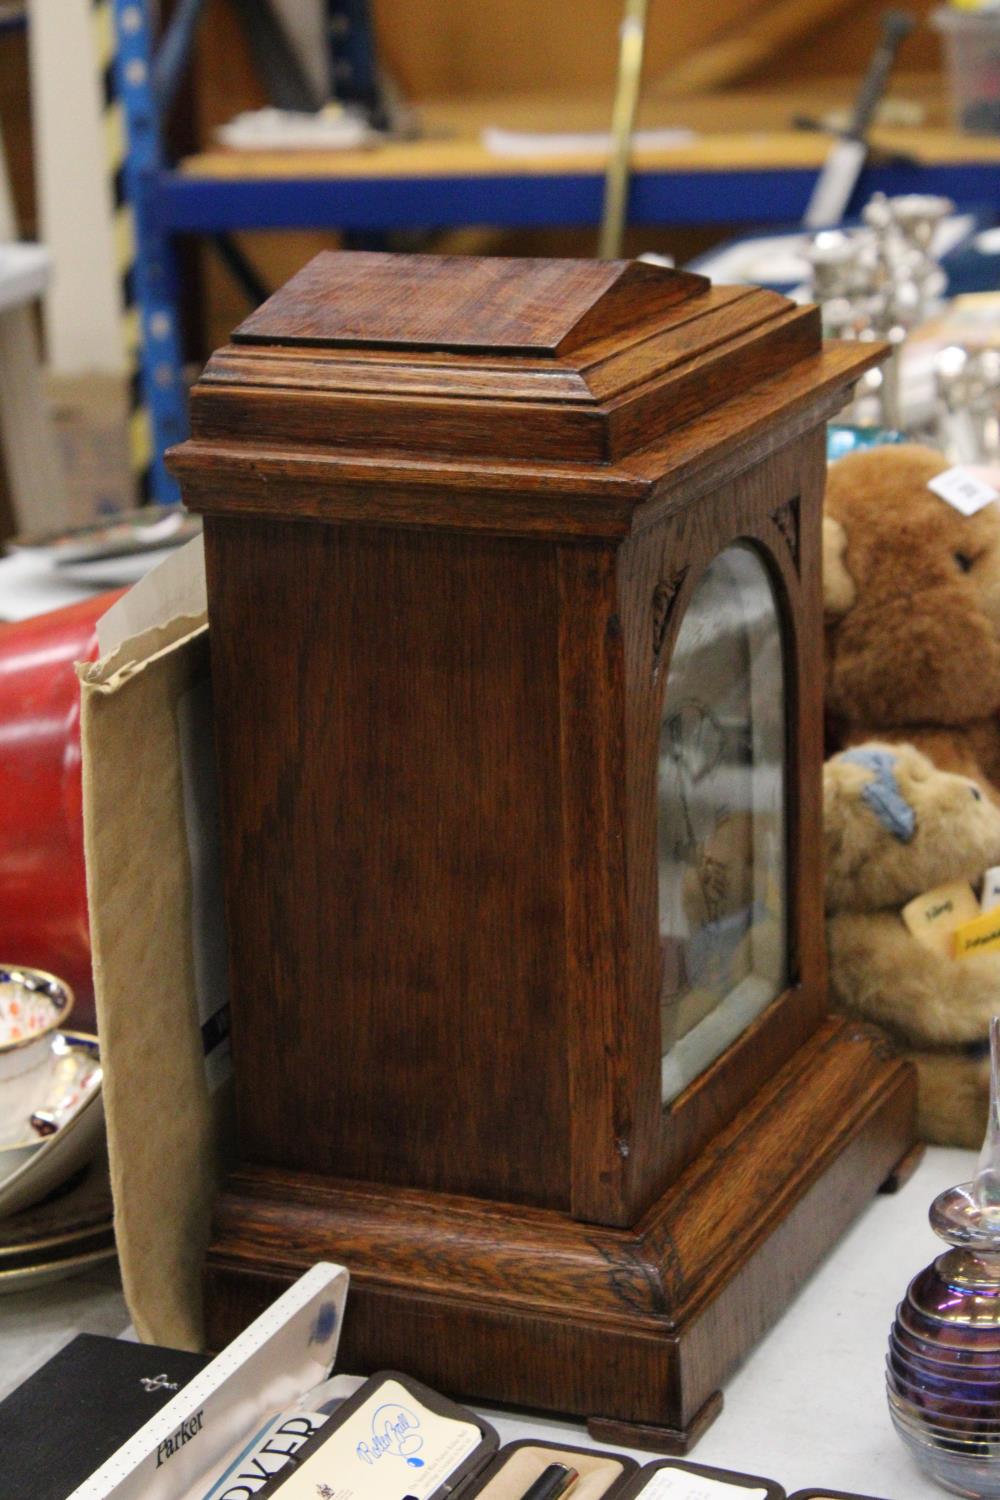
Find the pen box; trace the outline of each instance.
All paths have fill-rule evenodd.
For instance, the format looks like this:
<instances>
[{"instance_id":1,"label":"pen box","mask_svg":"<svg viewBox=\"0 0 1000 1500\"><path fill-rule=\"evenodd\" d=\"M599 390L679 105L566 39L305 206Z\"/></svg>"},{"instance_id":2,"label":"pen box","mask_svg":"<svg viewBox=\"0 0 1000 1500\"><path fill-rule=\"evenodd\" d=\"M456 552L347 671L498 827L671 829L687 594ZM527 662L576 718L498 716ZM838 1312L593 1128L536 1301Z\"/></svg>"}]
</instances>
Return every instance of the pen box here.
<instances>
[{"instance_id":1,"label":"pen box","mask_svg":"<svg viewBox=\"0 0 1000 1500\"><path fill-rule=\"evenodd\" d=\"M854 1492L846 1492L825 1488L811 1488L804 1490L796 1491L788 1500L879 1500L879 1497L862 1495Z\"/></svg>"},{"instance_id":2,"label":"pen box","mask_svg":"<svg viewBox=\"0 0 1000 1500\"><path fill-rule=\"evenodd\" d=\"M69 1495L68 1500L202 1500L210 1482L237 1455L250 1434L328 1376L338 1348L349 1277L344 1267L318 1262L224 1350L195 1375L170 1400Z\"/></svg>"},{"instance_id":3,"label":"pen box","mask_svg":"<svg viewBox=\"0 0 1000 1500\"><path fill-rule=\"evenodd\" d=\"M668 1500L786 1500L786 1491L775 1482L762 1477L702 1465L679 1459L667 1459L644 1465L622 1491L620 1500Z\"/></svg>"},{"instance_id":4,"label":"pen box","mask_svg":"<svg viewBox=\"0 0 1000 1500\"><path fill-rule=\"evenodd\" d=\"M0 1450L3 1454L2 1500L63 1500L159 1411L210 1362L207 1356L90 1334L80 1334L0 1403Z\"/></svg>"},{"instance_id":5,"label":"pen box","mask_svg":"<svg viewBox=\"0 0 1000 1500\"><path fill-rule=\"evenodd\" d=\"M525 1439L498 1449L498 1435L484 1419L402 1374L390 1370L373 1375L297 1453L292 1461L254 1496L269 1500L394 1500L520 1500L550 1464L564 1463L578 1472L571 1500L785 1500L784 1489L770 1481L675 1460L662 1460L641 1467L628 1455L606 1450Z\"/></svg>"},{"instance_id":6,"label":"pen box","mask_svg":"<svg viewBox=\"0 0 1000 1500\"><path fill-rule=\"evenodd\" d=\"M305 1438L299 1416L296 1443L259 1450L251 1446L273 1420L327 1381L338 1344L349 1278L342 1266L316 1264L212 1362L185 1355L167 1356L144 1346L122 1346L143 1368L150 1357L181 1389L74 1490L68 1500L204 1500L210 1489L215 1500L242 1500L279 1494L279 1500L364 1500L519 1500L551 1464L563 1463L579 1472L570 1500L785 1500L784 1490L768 1481L674 1460L662 1460L640 1467L632 1457L608 1450L527 1439L499 1447L499 1436L489 1422L407 1376L389 1371L364 1379L342 1375L336 1378L338 1406L326 1410L322 1429ZM247 1454L267 1452L266 1467ZM275 1471L275 1452L284 1466Z\"/></svg>"},{"instance_id":7,"label":"pen box","mask_svg":"<svg viewBox=\"0 0 1000 1500\"><path fill-rule=\"evenodd\" d=\"M462 1493L488 1465L498 1446L498 1434L485 1420L407 1376L391 1370L372 1375L266 1485L252 1492L262 1500L276 1493L284 1500L387 1500L439 1500Z\"/></svg>"}]
</instances>

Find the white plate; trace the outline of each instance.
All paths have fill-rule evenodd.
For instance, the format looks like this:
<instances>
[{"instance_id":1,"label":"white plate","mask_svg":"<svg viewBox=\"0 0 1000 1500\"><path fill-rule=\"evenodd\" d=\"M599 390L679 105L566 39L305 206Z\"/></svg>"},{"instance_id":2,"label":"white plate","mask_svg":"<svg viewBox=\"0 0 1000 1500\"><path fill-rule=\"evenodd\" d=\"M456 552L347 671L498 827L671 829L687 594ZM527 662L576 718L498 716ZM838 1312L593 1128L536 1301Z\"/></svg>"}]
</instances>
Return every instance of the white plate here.
<instances>
[{"instance_id":1,"label":"white plate","mask_svg":"<svg viewBox=\"0 0 1000 1500\"><path fill-rule=\"evenodd\" d=\"M0 1270L0 1295L25 1290L32 1287L86 1272L114 1258L117 1252L113 1242L88 1253L12 1269Z\"/></svg>"},{"instance_id":2,"label":"white plate","mask_svg":"<svg viewBox=\"0 0 1000 1500\"><path fill-rule=\"evenodd\" d=\"M14 1213L45 1197L91 1160L104 1140L104 1123L102 1094L99 1085L85 1097L77 1111L12 1171L0 1180L0 1218ZM97 1038L71 1032L64 1035L75 1045L97 1048Z\"/></svg>"}]
</instances>

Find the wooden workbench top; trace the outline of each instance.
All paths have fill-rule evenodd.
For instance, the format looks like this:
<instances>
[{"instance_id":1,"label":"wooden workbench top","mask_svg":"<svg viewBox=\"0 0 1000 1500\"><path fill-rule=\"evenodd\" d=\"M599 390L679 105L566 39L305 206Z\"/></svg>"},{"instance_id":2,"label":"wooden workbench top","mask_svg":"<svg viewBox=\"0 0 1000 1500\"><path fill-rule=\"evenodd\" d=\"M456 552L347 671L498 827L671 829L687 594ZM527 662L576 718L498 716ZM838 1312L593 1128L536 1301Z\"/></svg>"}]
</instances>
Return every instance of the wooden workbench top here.
<instances>
[{"instance_id":1,"label":"wooden workbench top","mask_svg":"<svg viewBox=\"0 0 1000 1500\"><path fill-rule=\"evenodd\" d=\"M499 155L483 146L480 133L489 125L520 132L586 132L607 130L611 100L596 95L508 95L428 101L419 106L425 135L414 141L390 141L362 150L239 151L219 148L185 159L179 168L187 175L214 178L369 178L600 174L607 163L605 150ZM688 127L695 138L665 146L635 148L632 161L637 171L673 171L819 168L829 151L830 136L793 127L796 114L816 115L834 107L848 107L856 86L855 80L816 80L808 89L736 91L681 100L652 97L642 101L637 129ZM881 126L872 133L873 146L886 152L909 155L926 164L1000 161L1000 136L965 135L949 127L939 79L916 75L900 80L892 95L922 105L927 123L917 126Z\"/></svg>"}]
</instances>

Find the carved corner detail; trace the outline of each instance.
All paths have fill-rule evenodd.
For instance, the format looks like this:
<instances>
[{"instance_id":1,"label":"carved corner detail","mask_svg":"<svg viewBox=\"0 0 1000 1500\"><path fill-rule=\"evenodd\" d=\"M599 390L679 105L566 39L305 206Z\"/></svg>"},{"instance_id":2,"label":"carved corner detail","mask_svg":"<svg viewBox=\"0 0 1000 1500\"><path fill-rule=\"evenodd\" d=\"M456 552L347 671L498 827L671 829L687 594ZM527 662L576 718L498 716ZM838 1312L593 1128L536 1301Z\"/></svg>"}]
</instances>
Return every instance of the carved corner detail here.
<instances>
[{"instance_id":1,"label":"carved corner detail","mask_svg":"<svg viewBox=\"0 0 1000 1500\"><path fill-rule=\"evenodd\" d=\"M654 588L652 599L652 637L653 653L652 660L654 676L659 668L669 626L680 590L688 572L687 565L677 570L668 577L659 581Z\"/></svg>"},{"instance_id":2,"label":"carved corner detail","mask_svg":"<svg viewBox=\"0 0 1000 1500\"><path fill-rule=\"evenodd\" d=\"M656 1264L638 1243L634 1246L621 1245L614 1248L593 1239L590 1243L605 1263L610 1287L615 1298L622 1306L637 1314L667 1317L685 1294L675 1246L668 1240L668 1251L663 1264Z\"/></svg>"},{"instance_id":3,"label":"carved corner detail","mask_svg":"<svg viewBox=\"0 0 1000 1500\"><path fill-rule=\"evenodd\" d=\"M796 569L798 570L800 561L800 523L798 498L785 503L772 512L772 519L784 537Z\"/></svg>"}]
</instances>

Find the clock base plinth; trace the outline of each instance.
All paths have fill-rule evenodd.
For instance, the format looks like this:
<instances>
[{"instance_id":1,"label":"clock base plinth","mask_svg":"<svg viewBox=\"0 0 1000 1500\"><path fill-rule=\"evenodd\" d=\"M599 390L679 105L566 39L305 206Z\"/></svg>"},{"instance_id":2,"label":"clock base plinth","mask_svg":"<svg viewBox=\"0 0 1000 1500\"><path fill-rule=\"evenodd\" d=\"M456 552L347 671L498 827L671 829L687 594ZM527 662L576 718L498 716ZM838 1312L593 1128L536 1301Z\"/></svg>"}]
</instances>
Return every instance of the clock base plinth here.
<instances>
[{"instance_id":1,"label":"clock base plinth","mask_svg":"<svg viewBox=\"0 0 1000 1500\"><path fill-rule=\"evenodd\" d=\"M681 1429L664 1426L627 1422L616 1419L591 1417L587 1421L587 1431L592 1440L617 1447L645 1450L681 1458L689 1453L722 1411L724 1401L722 1391L716 1391L711 1395L685 1428Z\"/></svg>"},{"instance_id":2,"label":"clock base plinth","mask_svg":"<svg viewBox=\"0 0 1000 1500\"><path fill-rule=\"evenodd\" d=\"M218 1202L205 1279L208 1339L214 1349L225 1344L295 1278L320 1259L341 1262L352 1272L339 1364L354 1373L396 1367L451 1395L687 1434L688 1447L726 1376L787 1306L788 1301L907 1151L915 1133L914 1073L874 1028L830 1017L631 1230L581 1223L564 1213L263 1167L245 1166L232 1174Z\"/></svg>"},{"instance_id":3,"label":"clock base plinth","mask_svg":"<svg viewBox=\"0 0 1000 1500\"><path fill-rule=\"evenodd\" d=\"M920 1164L926 1152L926 1142L917 1140L895 1165L884 1182L880 1185L879 1192L884 1195L893 1195L906 1185Z\"/></svg>"}]
</instances>

